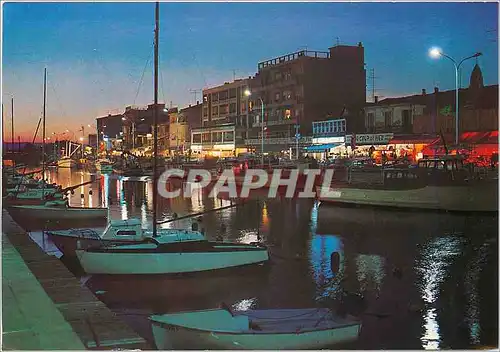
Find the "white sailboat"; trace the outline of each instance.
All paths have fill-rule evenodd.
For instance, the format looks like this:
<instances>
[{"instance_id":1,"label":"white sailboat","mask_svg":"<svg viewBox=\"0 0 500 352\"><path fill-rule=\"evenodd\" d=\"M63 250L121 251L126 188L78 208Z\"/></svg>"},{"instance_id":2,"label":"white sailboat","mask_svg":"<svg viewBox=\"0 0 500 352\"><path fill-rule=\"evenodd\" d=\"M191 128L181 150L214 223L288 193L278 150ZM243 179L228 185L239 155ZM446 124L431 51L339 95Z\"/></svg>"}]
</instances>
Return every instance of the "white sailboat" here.
<instances>
[{"instance_id":1,"label":"white sailboat","mask_svg":"<svg viewBox=\"0 0 500 352\"><path fill-rule=\"evenodd\" d=\"M76 168L77 166L77 161L71 158L80 147L81 146L79 144L75 144L70 141L66 141L65 155L58 160L57 164L59 168ZM73 143L76 147L72 152Z\"/></svg>"},{"instance_id":2,"label":"white sailboat","mask_svg":"<svg viewBox=\"0 0 500 352\"><path fill-rule=\"evenodd\" d=\"M252 350L286 350L327 348L340 343L352 342L358 338L361 328L361 322L351 317L342 317L334 315L329 309L321 308L309 308L305 309L281 309L253 310L233 312L229 309L216 309L156 315L150 317L156 347L160 350L196 349L201 350L245 349Z\"/></svg>"},{"instance_id":3,"label":"white sailboat","mask_svg":"<svg viewBox=\"0 0 500 352\"><path fill-rule=\"evenodd\" d=\"M207 272L214 270L225 269L264 263L269 260L269 255L266 247L259 245L251 245L236 243L213 242L178 231L170 235L158 235L156 216L157 204L157 193L153 191L153 227L151 237L147 242L138 244L101 246L84 249L76 249L76 255L85 272L89 274L137 274L141 275L154 274L173 274ZM159 22L159 4L157 1L155 13L155 56L154 75L155 79L154 100L154 106L158 106L158 44ZM153 185L158 177L157 169L157 162L158 140L157 133L153 133L154 137ZM157 132L157 109L154 109L154 131Z\"/></svg>"},{"instance_id":4,"label":"white sailboat","mask_svg":"<svg viewBox=\"0 0 500 352\"><path fill-rule=\"evenodd\" d=\"M15 219L19 219L21 224L27 221L72 221L85 220L89 221L100 220L105 220L107 216L107 208L92 208L70 207L65 196L66 193L89 182L82 183L81 185L73 186L63 189L59 186L54 186L47 188L47 184L44 179L45 175L45 130L46 108L46 92L47 72L45 68L44 75L44 90L43 113L42 119L43 123L42 132L42 180L40 183L40 188L30 189L20 193L16 189L16 192L8 194L7 199L10 206L9 210Z\"/></svg>"}]
</instances>

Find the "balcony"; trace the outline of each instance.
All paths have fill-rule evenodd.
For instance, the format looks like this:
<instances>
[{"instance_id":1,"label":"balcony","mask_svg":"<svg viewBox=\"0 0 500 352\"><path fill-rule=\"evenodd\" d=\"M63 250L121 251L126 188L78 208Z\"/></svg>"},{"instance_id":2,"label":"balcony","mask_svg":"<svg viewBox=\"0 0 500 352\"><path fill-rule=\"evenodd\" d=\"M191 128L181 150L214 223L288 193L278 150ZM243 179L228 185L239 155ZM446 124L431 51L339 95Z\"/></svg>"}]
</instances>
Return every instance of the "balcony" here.
<instances>
[{"instance_id":1,"label":"balcony","mask_svg":"<svg viewBox=\"0 0 500 352\"><path fill-rule=\"evenodd\" d=\"M264 126L268 126L285 125L295 125L296 123L296 119L285 119L283 120L276 120L264 121ZM252 125L252 127L261 127L261 122L254 122Z\"/></svg>"},{"instance_id":2,"label":"balcony","mask_svg":"<svg viewBox=\"0 0 500 352\"><path fill-rule=\"evenodd\" d=\"M292 145L291 144L295 145L297 142L296 138L292 137L287 137L289 138L264 138L264 144L273 145L288 144ZM246 139L245 142L246 145L254 145L258 146L262 144L262 139L258 138L260 139ZM312 137L300 137L299 140L299 144L302 145L308 145L312 144Z\"/></svg>"}]
</instances>

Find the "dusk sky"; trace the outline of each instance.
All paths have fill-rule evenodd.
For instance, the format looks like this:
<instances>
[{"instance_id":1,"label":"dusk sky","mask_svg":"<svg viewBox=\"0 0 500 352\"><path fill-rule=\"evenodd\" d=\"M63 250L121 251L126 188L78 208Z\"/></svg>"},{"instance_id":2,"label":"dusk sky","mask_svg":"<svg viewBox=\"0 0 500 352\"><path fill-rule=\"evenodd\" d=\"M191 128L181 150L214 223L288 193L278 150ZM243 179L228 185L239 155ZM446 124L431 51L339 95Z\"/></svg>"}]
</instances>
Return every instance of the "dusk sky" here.
<instances>
[{"instance_id":1,"label":"dusk sky","mask_svg":"<svg viewBox=\"0 0 500 352\"><path fill-rule=\"evenodd\" d=\"M429 47L439 46L444 52L458 60L479 51L483 53L478 62L483 72L485 84L498 84L498 4L490 3L309 3L160 3L160 100L182 108L195 101L191 90L218 85L233 79L233 69L237 79L256 74L258 62L303 49L326 51L338 42L351 45L363 42L368 79L370 69L375 69L377 95L384 97L419 93L423 87L431 91L436 84L441 90L455 89L454 65L447 59L434 60L428 57ZM152 65L154 16L154 3L3 3L3 97L6 135L10 140L10 99L14 96L16 133L24 140L31 140L42 110L43 68L48 68L47 134L79 129L81 125L94 124L97 116L122 112L127 105L146 105L153 102ZM462 82L466 87L475 59L463 64ZM149 61L140 90L138 85L149 57ZM371 95L371 81L367 80L367 95ZM96 131L86 127L86 134Z\"/></svg>"}]
</instances>

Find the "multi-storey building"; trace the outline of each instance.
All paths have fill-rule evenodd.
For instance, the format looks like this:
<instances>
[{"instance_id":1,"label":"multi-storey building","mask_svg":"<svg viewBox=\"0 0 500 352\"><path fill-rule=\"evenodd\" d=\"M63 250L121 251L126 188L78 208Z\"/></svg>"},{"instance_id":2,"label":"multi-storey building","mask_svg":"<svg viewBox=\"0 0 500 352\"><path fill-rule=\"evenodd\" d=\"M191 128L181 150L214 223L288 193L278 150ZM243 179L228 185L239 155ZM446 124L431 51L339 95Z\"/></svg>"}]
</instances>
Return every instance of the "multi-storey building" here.
<instances>
[{"instance_id":1,"label":"multi-storey building","mask_svg":"<svg viewBox=\"0 0 500 352\"><path fill-rule=\"evenodd\" d=\"M355 128L362 127L362 109L366 100L366 92L364 60L364 49L361 43L355 46L338 45L330 48L328 52L310 51L305 50L289 54L259 63L257 75L252 79L250 84L251 94L252 115L250 121L252 129L246 144L258 150L261 142L262 132L261 101L264 105L264 134L265 144L269 144L268 151L286 149L290 143L296 143L295 138L311 134L312 121L324 120L331 116L342 116L346 110L351 112L346 118L350 127ZM286 143L273 143L277 140L286 141Z\"/></svg>"},{"instance_id":2,"label":"multi-storey building","mask_svg":"<svg viewBox=\"0 0 500 352\"><path fill-rule=\"evenodd\" d=\"M110 149L115 145L117 140L121 140L122 138L123 114L109 114L106 116L96 118L97 135L97 142L99 146L99 150L102 151Z\"/></svg>"},{"instance_id":3,"label":"multi-storey building","mask_svg":"<svg viewBox=\"0 0 500 352\"><path fill-rule=\"evenodd\" d=\"M244 93L248 91L249 83L249 79L238 79L232 82L227 82L223 85L203 90L202 125L198 128L191 129L191 150L201 154L211 154L217 156L231 156L248 151L244 147L244 141L247 136L248 127L250 126L248 103L248 96Z\"/></svg>"},{"instance_id":4,"label":"multi-storey building","mask_svg":"<svg viewBox=\"0 0 500 352\"><path fill-rule=\"evenodd\" d=\"M150 147L152 143L152 138L154 118L154 104L151 104L146 107L142 107L130 106L126 107L125 111L122 115L123 125L122 133L125 145L129 149ZM157 104L156 108L158 112L157 121L158 125L166 123L168 124L168 109L165 108L165 104L161 103L162 104Z\"/></svg>"}]
</instances>

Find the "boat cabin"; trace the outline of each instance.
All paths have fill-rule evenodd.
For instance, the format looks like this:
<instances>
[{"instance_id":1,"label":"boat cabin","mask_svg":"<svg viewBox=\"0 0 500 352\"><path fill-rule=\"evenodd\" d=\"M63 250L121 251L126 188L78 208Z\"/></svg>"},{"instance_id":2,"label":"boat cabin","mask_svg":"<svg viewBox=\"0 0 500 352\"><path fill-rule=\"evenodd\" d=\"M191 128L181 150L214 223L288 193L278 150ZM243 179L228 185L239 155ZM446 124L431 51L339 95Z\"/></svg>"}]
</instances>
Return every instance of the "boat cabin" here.
<instances>
[{"instance_id":1,"label":"boat cabin","mask_svg":"<svg viewBox=\"0 0 500 352\"><path fill-rule=\"evenodd\" d=\"M105 240L136 241L142 241L145 237L141 225L141 221L138 219L129 219L127 220L110 220L101 238Z\"/></svg>"},{"instance_id":2,"label":"boat cabin","mask_svg":"<svg viewBox=\"0 0 500 352\"><path fill-rule=\"evenodd\" d=\"M205 238L200 232L180 229L159 229L157 238L152 238L153 234L152 230L146 230L142 229L142 225L140 219L130 219L126 220L111 220L104 231L102 238L103 240L107 240L139 242L147 239L151 239L161 244L168 243L205 240Z\"/></svg>"}]
</instances>

